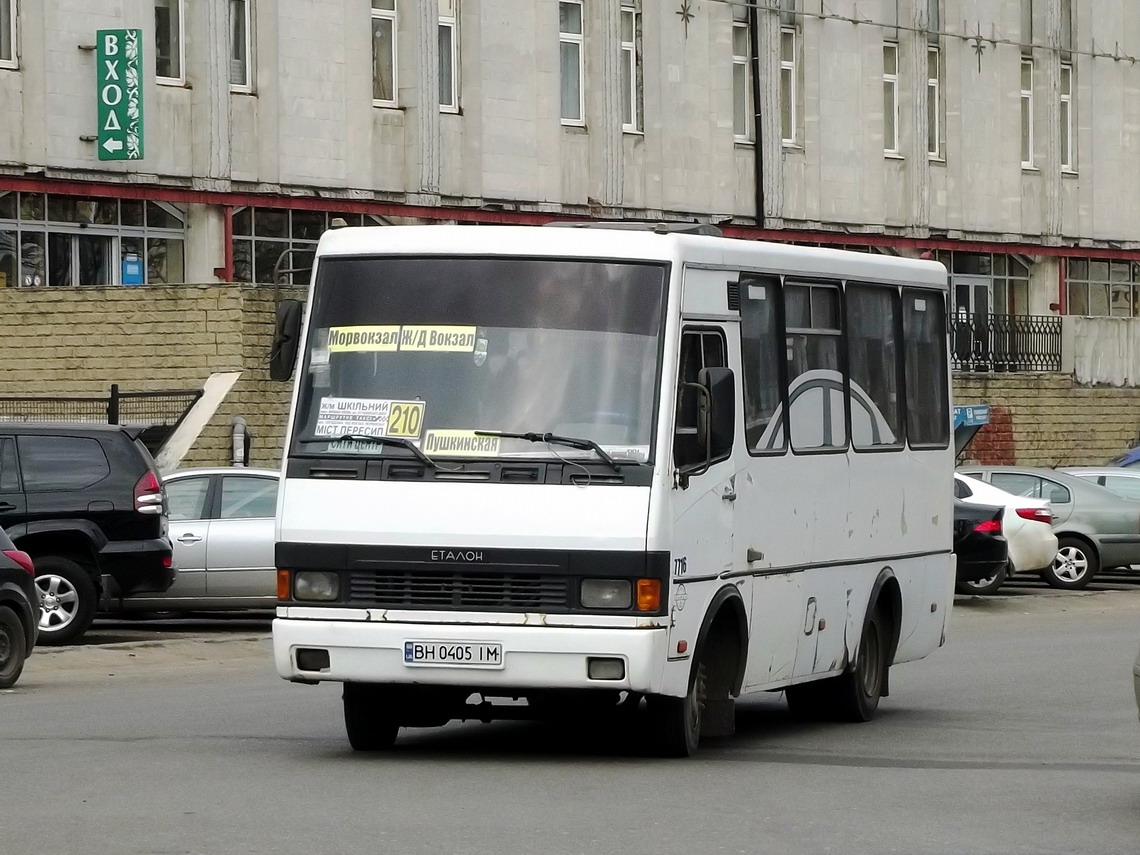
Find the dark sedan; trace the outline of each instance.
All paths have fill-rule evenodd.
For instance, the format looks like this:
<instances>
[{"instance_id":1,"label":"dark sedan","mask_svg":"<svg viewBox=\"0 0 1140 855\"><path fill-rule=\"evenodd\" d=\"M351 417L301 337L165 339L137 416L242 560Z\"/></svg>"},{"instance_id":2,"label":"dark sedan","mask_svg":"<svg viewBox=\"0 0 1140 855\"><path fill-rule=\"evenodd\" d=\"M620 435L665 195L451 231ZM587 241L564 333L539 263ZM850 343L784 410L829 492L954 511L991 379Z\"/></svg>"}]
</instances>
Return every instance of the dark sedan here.
<instances>
[{"instance_id":1,"label":"dark sedan","mask_svg":"<svg viewBox=\"0 0 1140 855\"><path fill-rule=\"evenodd\" d=\"M34 581L34 567L31 559L26 553L16 549L4 530L0 528L0 689L12 687L21 675L25 660L35 643L40 611L40 603Z\"/></svg>"},{"instance_id":2,"label":"dark sedan","mask_svg":"<svg viewBox=\"0 0 1140 855\"><path fill-rule=\"evenodd\" d=\"M954 509L954 537L953 550L957 558L957 589L959 593L973 593L966 583L975 582L995 576L1008 562L1008 543L1002 532L1003 507L965 503L955 498Z\"/></svg>"}]
</instances>

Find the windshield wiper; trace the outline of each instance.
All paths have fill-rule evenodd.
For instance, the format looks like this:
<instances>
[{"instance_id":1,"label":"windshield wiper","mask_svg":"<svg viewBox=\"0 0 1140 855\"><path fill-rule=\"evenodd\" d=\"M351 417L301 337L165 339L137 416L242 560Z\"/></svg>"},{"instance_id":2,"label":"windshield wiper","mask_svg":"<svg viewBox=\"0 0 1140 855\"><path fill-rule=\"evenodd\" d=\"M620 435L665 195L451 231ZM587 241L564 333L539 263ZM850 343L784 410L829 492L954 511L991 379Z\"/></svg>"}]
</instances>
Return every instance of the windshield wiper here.
<instances>
[{"instance_id":1,"label":"windshield wiper","mask_svg":"<svg viewBox=\"0 0 1140 855\"><path fill-rule=\"evenodd\" d=\"M562 445L583 450L592 450L610 467L617 473L621 472L620 468L614 458L608 453L594 440L563 436L550 433L522 432L482 431L475 430L474 434L481 436L520 439L532 442L542 442Z\"/></svg>"},{"instance_id":2,"label":"windshield wiper","mask_svg":"<svg viewBox=\"0 0 1140 855\"><path fill-rule=\"evenodd\" d=\"M408 450L421 462L434 469L438 467L436 463L409 439L404 437L382 436L349 433L337 436L325 437L307 437L299 438L298 442L305 444L320 442L368 442L380 445L387 444L397 445Z\"/></svg>"}]
</instances>

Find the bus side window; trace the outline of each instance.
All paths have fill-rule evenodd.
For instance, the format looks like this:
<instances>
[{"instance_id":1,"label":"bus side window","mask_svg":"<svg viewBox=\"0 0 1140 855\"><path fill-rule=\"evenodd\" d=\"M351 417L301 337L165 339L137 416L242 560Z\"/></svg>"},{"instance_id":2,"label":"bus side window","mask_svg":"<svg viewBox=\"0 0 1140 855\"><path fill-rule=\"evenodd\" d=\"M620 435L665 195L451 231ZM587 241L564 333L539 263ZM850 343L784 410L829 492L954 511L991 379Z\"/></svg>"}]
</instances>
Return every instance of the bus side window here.
<instances>
[{"instance_id":1,"label":"bus side window","mask_svg":"<svg viewBox=\"0 0 1140 855\"><path fill-rule=\"evenodd\" d=\"M674 451L674 462L678 468L699 462L704 459L704 452L697 442L697 424L698 394L696 390L684 387L683 383L696 383L701 369L712 367L727 367L726 344L723 336L720 332L709 330L688 330L682 336L680 354L680 371L675 426Z\"/></svg>"}]
</instances>

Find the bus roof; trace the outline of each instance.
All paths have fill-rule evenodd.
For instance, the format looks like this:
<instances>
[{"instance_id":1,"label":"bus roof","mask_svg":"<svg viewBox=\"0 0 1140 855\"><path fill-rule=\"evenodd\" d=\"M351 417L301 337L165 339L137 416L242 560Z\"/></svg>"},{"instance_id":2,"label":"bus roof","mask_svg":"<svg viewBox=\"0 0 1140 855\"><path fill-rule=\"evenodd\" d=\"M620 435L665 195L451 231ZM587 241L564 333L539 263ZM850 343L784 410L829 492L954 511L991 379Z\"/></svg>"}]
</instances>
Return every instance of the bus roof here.
<instances>
[{"instance_id":1,"label":"bus roof","mask_svg":"<svg viewBox=\"0 0 1140 855\"><path fill-rule=\"evenodd\" d=\"M692 265L860 280L901 282L946 288L946 270L939 262L889 257L871 253L690 234L657 234L649 227L645 230L594 228L557 228L529 226L471 225L419 225L397 226L349 227L326 231L319 242L317 256L388 256L392 255L558 257L685 263Z\"/></svg>"}]
</instances>

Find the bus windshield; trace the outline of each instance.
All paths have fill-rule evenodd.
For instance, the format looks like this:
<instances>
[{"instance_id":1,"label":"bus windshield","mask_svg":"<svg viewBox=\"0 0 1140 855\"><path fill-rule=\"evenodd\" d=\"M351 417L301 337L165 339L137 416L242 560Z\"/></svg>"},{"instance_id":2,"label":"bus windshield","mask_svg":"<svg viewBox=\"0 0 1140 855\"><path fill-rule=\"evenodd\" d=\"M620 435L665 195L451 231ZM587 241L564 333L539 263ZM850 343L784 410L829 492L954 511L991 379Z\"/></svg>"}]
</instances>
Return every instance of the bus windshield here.
<instances>
[{"instance_id":1,"label":"bus windshield","mask_svg":"<svg viewBox=\"0 0 1140 855\"><path fill-rule=\"evenodd\" d=\"M651 463L667 268L662 264L553 259L430 257L329 257L319 262L293 435L293 453L407 456L409 443L430 457L520 457L598 459L594 450L518 437L488 436L483 433L545 433L593 441L617 462ZM394 441L369 441L369 437L390 437Z\"/></svg>"}]
</instances>

